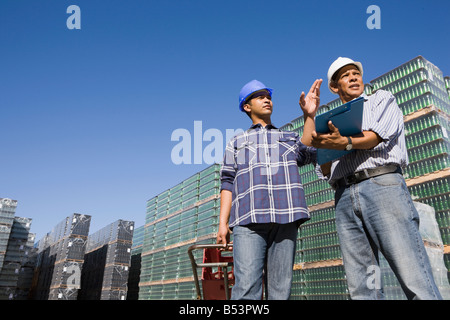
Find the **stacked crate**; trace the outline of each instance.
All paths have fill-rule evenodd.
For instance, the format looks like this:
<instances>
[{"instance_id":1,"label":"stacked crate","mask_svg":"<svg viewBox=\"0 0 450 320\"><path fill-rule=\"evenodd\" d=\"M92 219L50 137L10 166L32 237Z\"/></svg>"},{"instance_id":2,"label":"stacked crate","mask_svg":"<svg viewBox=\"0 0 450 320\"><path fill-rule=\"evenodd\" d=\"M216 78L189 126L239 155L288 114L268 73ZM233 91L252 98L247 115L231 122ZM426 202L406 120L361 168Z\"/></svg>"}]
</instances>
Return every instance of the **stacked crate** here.
<instances>
[{"instance_id":1,"label":"stacked crate","mask_svg":"<svg viewBox=\"0 0 450 320\"><path fill-rule=\"evenodd\" d=\"M220 201L219 197L220 181L219 175L220 165L214 164L186 179L172 188L148 200L141 260L141 271L139 287L139 300L158 299L196 299L196 294L192 267L187 252L188 248L194 244L215 243L219 220L219 213ZM201 259L201 253L196 253L196 259Z\"/></svg>"},{"instance_id":2,"label":"stacked crate","mask_svg":"<svg viewBox=\"0 0 450 320\"><path fill-rule=\"evenodd\" d=\"M63 220L53 228L53 230L45 235L36 245L38 249L37 254L36 268L31 291L31 298L38 300L76 300L80 286L80 281L87 239L89 231L91 216L75 213Z\"/></svg>"},{"instance_id":3,"label":"stacked crate","mask_svg":"<svg viewBox=\"0 0 450 320\"><path fill-rule=\"evenodd\" d=\"M445 252L444 259L448 274L448 278L450 279L450 251L447 246ZM444 79L446 88L449 98L450 100L450 77L446 76ZM448 226L449 224L450 226L450 218L448 214L447 215L447 221L442 221L438 224L443 226L446 222ZM450 239L450 233L447 229L446 235L447 233L447 242L446 240L447 245L449 245ZM447 182L447 189L445 189L448 194L449 191L449 186Z\"/></svg>"},{"instance_id":4,"label":"stacked crate","mask_svg":"<svg viewBox=\"0 0 450 320\"><path fill-rule=\"evenodd\" d=\"M14 299L19 300L27 300L29 296L30 291L32 284L33 277L36 261L37 254L37 250L34 246L35 238L35 233L29 233L24 249L23 247L24 254L21 267L19 272L16 291L15 294Z\"/></svg>"},{"instance_id":5,"label":"stacked crate","mask_svg":"<svg viewBox=\"0 0 450 320\"><path fill-rule=\"evenodd\" d=\"M31 219L28 218L14 217L10 235L8 240L8 244L4 260L3 267L0 272L0 299L5 300L15 300L19 298L18 284L20 272L21 272L22 268L27 262L28 242L29 231L31 223Z\"/></svg>"},{"instance_id":6,"label":"stacked crate","mask_svg":"<svg viewBox=\"0 0 450 320\"><path fill-rule=\"evenodd\" d=\"M17 200L13 200L6 198L0 198L0 272L2 269L4 264L5 256L12 227L14 219L15 212L17 205Z\"/></svg>"},{"instance_id":7,"label":"stacked crate","mask_svg":"<svg viewBox=\"0 0 450 320\"><path fill-rule=\"evenodd\" d=\"M29 233L31 223L31 219L14 216L18 201L5 198L0 198L0 300L19 300L26 299L30 284L29 276L33 269L32 251L34 236Z\"/></svg>"},{"instance_id":8,"label":"stacked crate","mask_svg":"<svg viewBox=\"0 0 450 320\"><path fill-rule=\"evenodd\" d=\"M449 147L448 138L450 103L448 92L441 71L423 57L419 56L390 71L366 84L364 91L368 96L380 88L393 93L404 115L406 141L410 163L404 173L407 184L413 198L434 208L436 217L443 242L443 251L447 253L444 257L448 269L449 235L449 177L450 173L448 153ZM345 275L335 226L334 193L330 187L318 179L313 164L299 169L304 187L306 199L311 213L311 220L301 226L299 235L292 293L292 299L350 299L345 283ZM390 270L382 258L382 276L388 287L386 299L403 299L401 291ZM302 133L301 121L297 119L289 125L282 126L287 130L293 130ZM328 111L342 104L339 98L318 109Z\"/></svg>"},{"instance_id":9,"label":"stacked crate","mask_svg":"<svg viewBox=\"0 0 450 320\"><path fill-rule=\"evenodd\" d=\"M128 279L128 283L127 300L138 300L139 296L139 286L141 267L141 258L144 236L144 225L134 229L131 251L131 259Z\"/></svg>"},{"instance_id":10,"label":"stacked crate","mask_svg":"<svg viewBox=\"0 0 450 320\"><path fill-rule=\"evenodd\" d=\"M449 140L448 133L449 127L450 101L442 71L420 55L386 74L371 81L374 90L381 88L391 91L395 96L400 107L404 114L406 143L408 151L409 164L404 173L409 192L415 201L426 204L433 207L445 252L449 252L450 241L449 236L450 221L449 188L450 165L449 156ZM393 277L388 288L397 293L390 297L387 291L388 298L405 298L396 279ZM426 247L429 253L432 264L435 260L430 256L433 246L432 242L426 242ZM439 286L441 282L438 275L434 275Z\"/></svg>"},{"instance_id":11,"label":"stacked crate","mask_svg":"<svg viewBox=\"0 0 450 320\"><path fill-rule=\"evenodd\" d=\"M78 296L78 300L125 300L127 293L128 278L131 259L131 250L134 228L134 222L120 219L89 235L86 250L81 278L81 289Z\"/></svg>"},{"instance_id":12,"label":"stacked crate","mask_svg":"<svg viewBox=\"0 0 450 320\"><path fill-rule=\"evenodd\" d=\"M447 77L444 77L445 84L447 93L450 99L450 77L446 76Z\"/></svg>"}]
</instances>

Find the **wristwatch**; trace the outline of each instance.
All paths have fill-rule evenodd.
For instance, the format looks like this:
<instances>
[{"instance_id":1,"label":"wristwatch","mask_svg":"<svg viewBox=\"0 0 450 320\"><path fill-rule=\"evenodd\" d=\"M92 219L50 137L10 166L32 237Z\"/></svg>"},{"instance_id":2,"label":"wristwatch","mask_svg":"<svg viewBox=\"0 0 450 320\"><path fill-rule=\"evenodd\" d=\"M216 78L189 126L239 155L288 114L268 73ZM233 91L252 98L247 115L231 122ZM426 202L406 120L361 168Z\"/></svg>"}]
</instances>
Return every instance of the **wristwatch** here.
<instances>
[{"instance_id":1,"label":"wristwatch","mask_svg":"<svg viewBox=\"0 0 450 320\"><path fill-rule=\"evenodd\" d=\"M348 143L346 147L345 148L346 151L348 151L352 150L353 147L351 137L348 136L347 139L348 139Z\"/></svg>"}]
</instances>

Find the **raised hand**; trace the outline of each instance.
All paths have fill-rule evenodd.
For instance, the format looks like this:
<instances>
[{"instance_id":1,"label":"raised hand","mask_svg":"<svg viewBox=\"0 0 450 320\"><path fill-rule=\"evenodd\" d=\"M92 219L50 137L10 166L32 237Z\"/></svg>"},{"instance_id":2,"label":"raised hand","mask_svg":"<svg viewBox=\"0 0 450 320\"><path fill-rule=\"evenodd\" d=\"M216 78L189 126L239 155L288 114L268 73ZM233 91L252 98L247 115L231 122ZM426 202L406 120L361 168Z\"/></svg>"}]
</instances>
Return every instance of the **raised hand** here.
<instances>
[{"instance_id":1,"label":"raised hand","mask_svg":"<svg viewBox=\"0 0 450 320\"><path fill-rule=\"evenodd\" d=\"M300 106L304 114L304 115L314 117L320 104L320 87L322 83L323 79L316 79L306 96L304 92L302 92L299 101Z\"/></svg>"}]
</instances>

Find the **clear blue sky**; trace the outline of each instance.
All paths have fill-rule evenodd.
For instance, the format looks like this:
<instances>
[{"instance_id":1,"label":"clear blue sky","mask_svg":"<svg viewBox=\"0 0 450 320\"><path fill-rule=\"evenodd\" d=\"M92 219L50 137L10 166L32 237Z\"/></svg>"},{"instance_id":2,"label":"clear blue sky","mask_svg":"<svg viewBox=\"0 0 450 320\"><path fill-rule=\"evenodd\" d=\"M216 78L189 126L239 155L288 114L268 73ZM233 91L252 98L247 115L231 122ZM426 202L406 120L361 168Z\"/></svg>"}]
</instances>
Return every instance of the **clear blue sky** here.
<instances>
[{"instance_id":1,"label":"clear blue sky","mask_svg":"<svg viewBox=\"0 0 450 320\"><path fill-rule=\"evenodd\" d=\"M144 224L146 201L207 166L207 163L175 165L171 159L171 150L178 143L170 140L172 132L181 127L193 133L195 121L202 121L203 131L212 128L220 130L246 128L250 125L248 117L237 109L239 90L248 81L256 78L274 89L274 124L280 126L299 116L298 98L302 90L308 90L315 78L325 78L328 67L337 56L348 56L363 63L365 83L420 54L439 67L445 74L450 76L449 1L387 1L381 0L323 1L195 0L191 1L107 0L0 0L0 7L0 134L2 145L0 152L0 197L18 200L16 215L33 218L31 230L39 239L65 217L75 212L92 215L91 233L118 219L134 220L138 226ZM368 5L377 4L381 10L381 30L369 30L366 25ZM77 4L81 10L81 30L68 30L66 8ZM336 98L322 85L322 104Z\"/></svg>"}]
</instances>

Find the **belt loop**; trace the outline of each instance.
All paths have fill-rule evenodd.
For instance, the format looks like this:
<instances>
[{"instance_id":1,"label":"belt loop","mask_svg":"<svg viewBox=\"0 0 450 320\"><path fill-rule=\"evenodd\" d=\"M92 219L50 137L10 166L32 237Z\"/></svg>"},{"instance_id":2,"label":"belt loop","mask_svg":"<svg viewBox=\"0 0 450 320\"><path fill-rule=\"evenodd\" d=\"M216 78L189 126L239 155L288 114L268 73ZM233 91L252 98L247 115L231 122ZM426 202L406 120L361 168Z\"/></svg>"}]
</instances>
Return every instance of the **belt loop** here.
<instances>
[{"instance_id":1,"label":"belt loop","mask_svg":"<svg viewBox=\"0 0 450 320\"><path fill-rule=\"evenodd\" d=\"M366 178L370 178L369 174L367 169L363 169L364 173Z\"/></svg>"}]
</instances>

